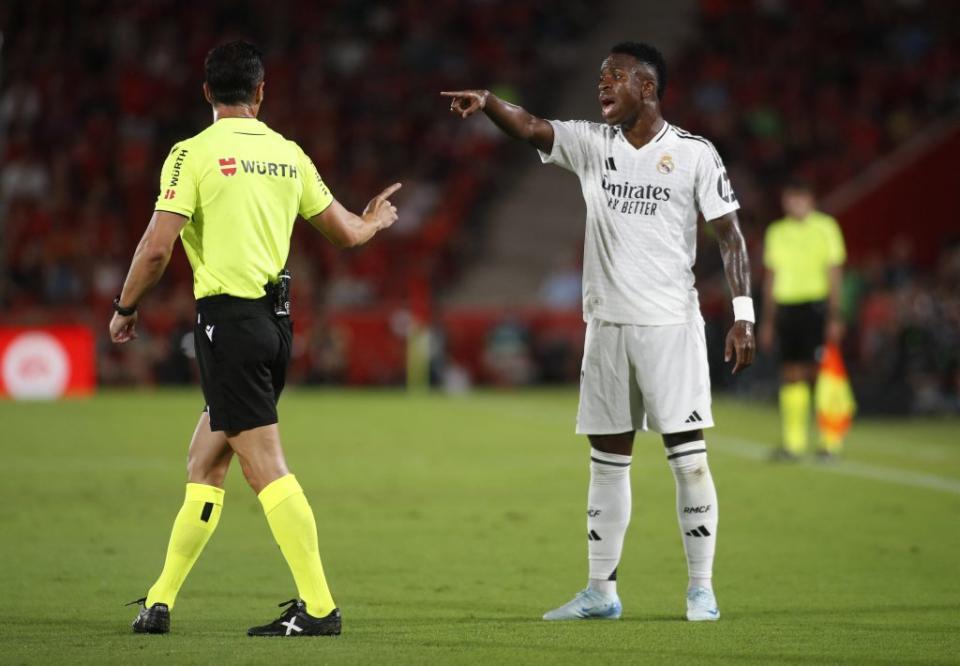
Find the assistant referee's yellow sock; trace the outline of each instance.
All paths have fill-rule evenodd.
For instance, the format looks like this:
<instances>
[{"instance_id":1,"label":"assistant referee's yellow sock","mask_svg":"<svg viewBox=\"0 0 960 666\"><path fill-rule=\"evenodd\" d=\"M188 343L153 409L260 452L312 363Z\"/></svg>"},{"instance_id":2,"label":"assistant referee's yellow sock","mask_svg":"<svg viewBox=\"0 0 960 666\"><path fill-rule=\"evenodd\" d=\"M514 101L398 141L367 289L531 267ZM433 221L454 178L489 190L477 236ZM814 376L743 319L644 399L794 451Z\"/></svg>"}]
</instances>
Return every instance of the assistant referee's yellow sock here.
<instances>
[{"instance_id":1,"label":"assistant referee's yellow sock","mask_svg":"<svg viewBox=\"0 0 960 666\"><path fill-rule=\"evenodd\" d=\"M325 617L336 607L326 582L319 552L317 529L314 515L300 485L291 473L268 484L258 495L271 530L293 575L299 596L306 604L307 612L314 617Z\"/></svg>"},{"instance_id":2,"label":"assistant referee's yellow sock","mask_svg":"<svg viewBox=\"0 0 960 666\"><path fill-rule=\"evenodd\" d=\"M222 508L224 493L223 489L203 484L187 483L185 500L174 522L168 546L166 558L161 575L148 592L146 603L147 608L156 603L164 603L172 610L178 593L184 581L219 522Z\"/></svg>"},{"instance_id":3,"label":"assistant referee's yellow sock","mask_svg":"<svg viewBox=\"0 0 960 666\"><path fill-rule=\"evenodd\" d=\"M781 413L783 445L786 450L795 454L801 454L807 449L811 401L811 391L807 382L801 381L782 385L780 391L780 409Z\"/></svg>"}]
</instances>

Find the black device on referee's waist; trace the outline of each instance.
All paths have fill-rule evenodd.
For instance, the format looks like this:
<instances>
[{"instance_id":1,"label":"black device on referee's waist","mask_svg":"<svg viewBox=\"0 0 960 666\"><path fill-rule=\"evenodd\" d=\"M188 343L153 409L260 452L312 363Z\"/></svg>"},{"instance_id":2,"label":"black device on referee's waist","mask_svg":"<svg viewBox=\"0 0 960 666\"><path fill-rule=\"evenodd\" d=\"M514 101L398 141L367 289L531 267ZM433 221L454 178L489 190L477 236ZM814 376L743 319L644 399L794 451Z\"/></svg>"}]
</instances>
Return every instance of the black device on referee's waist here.
<instances>
[{"instance_id":1,"label":"black device on referee's waist","mask_svg":"<svg viewBox=\"0 0 960 666\"><path fill-rule=\"evenodd\" d=\"M292 277L288 270L285 267L278 275L278 282L273 287L273 292L274 300L273 304L274 314L279 317L283 317L290 316L291 305L290 298L290 281Z\"/></svg>"}]
</instances>

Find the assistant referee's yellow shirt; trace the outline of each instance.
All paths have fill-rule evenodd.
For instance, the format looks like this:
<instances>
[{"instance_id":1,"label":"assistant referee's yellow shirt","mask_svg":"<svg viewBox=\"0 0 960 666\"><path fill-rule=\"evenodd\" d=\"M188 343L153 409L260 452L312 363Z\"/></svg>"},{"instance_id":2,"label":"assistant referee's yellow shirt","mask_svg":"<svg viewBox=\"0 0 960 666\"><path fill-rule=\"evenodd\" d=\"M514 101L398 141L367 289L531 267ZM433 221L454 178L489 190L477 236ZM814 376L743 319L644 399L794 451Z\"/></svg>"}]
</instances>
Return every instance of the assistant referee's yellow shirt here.
<instances>
[{"instance_id":1,"label":"assistant referee's yellow shirt","mask_svg":"<svg viewBox=\"0 0 960 666\"><path fill-rule=\"evenodd\" d=\"M298 214L307 220L327 208L334 199L310 159L296 143L286 139L255 118L225 118L216 121L201 133L174 146L162 168L160 190L155 209L180 214L190 219L179 234L193 270L195 298L224 294L250 299L263 297L265 284L276 281L287 260L293 226Z\"/></svg>"},{"instance_id":2,"label":"assistant referee's yellow shirt","mask_svg":"<svg viewBox=\"0 0 960 666\"><path fill-rule=\"evenodd\" d=\"M844 264L846 253L842 233L838 224L834 218L821 212L813 212L803 221L788 217L772 222L766 230L764 245L764 266L773 272L773 295L775 302L786 305L823 300L829 296L829 268Z\"/></svg>"}]
</instances>

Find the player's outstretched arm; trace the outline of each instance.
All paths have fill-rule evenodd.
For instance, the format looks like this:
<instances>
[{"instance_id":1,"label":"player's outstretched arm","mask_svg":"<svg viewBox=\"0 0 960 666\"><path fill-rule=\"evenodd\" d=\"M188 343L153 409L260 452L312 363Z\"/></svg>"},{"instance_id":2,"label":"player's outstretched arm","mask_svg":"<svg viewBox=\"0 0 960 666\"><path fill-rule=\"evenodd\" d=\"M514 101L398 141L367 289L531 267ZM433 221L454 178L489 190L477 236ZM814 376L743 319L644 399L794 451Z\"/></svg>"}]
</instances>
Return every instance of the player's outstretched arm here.
<instances>
[{"instance_id":1,"label":"player's outstretched arm","mask_svg":"<svg viewBox=\"0 0 960 666\"><path fill-rule=\"evenodd\" d=\"M734 211L709 222L717 234L726 276L731 293L735 299L739 297L749 299L751 294L749 259L744 238L740 229L738 218ZM725 360L729 362L735 356L736 361L732 372L735 374L752 364L755 352L753 313L751 304L748 319L742 319L737 315L733 326L727 334L725 348Z\"/></svg>"},{"instance_id":2,"label":"player's outstretched arm","mask_svg":"<svg viewBox=\"0 0 960 666\"><path fill-rule=\"evenodd\" d=\"M335 245L340 248L353 247L366 243L379 231L389 227L397 220L397 208L389 201L389 197L402 187L400 183L394 183L372 199L368 204L362 214L358 216L348 210L335 200L325 209L310 219L310 223L322 233Z\"/></svg>"},{"instance_id":3,"label":"player's outstretched arm","mask_svg":"<svg viewBox=\"0 0 960 666\"><path fill-rule=\"evenodd\" d=\"M176 213L164 211L155 211L135 251L128 274L119 297L119 305L125 308L136 308L143 296L159 281L170 259L176 239L189 219ZM124 343L136 337L137 311L129 315L114 314L109 325L110 336L113 343Z\"/></svg>"},{"instance_id":4,"label":"player's outstretched arm","mask_svg":"<svg viewBox=\"0 0 960 666\"><path fill-rule=\"evenodd\" d=\"M450 111L465 119L477 111L482 111L505 133L513 138L525 141L539 150L549 154L552 150L554 137L553 127L550 123L531 114L521 107L504 101L487 90L441 91L442 96L451 98Z\"/></svg>"}]
</instances>

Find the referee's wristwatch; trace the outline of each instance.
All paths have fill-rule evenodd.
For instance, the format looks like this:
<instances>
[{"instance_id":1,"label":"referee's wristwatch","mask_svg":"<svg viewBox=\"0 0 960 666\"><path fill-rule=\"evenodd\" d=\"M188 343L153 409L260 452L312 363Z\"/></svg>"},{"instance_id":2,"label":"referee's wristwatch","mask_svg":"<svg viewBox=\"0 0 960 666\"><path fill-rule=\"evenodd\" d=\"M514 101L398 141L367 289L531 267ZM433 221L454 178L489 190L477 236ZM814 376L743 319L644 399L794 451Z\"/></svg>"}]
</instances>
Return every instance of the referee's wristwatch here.
<instances>
[{"instance_id":1,"label":"referee's wristwatch","mask_svg":"<svg viewBox=\"0 0 960 666\"><path fill-rule=\"evenodd\" d=\"M122 316L130 316L136 313L137 309L136 305L129 307L125 307L120 304L120 296L118 295L113 301L113 307L114 311Z\"/></svg>"}]
</instances>

